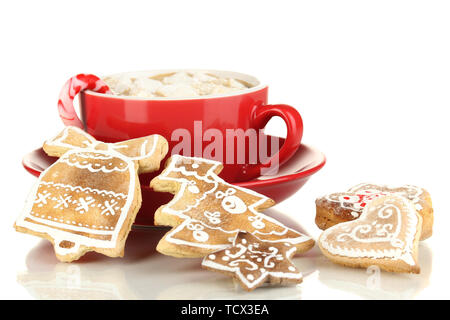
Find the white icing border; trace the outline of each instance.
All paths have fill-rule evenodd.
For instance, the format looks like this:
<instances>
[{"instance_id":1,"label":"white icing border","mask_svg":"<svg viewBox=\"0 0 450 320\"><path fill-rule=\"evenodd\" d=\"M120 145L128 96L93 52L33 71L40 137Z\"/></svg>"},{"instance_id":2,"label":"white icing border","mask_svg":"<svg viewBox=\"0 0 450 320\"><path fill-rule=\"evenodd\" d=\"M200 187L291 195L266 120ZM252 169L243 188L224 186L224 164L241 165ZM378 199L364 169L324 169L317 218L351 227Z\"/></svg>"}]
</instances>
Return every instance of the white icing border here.
<instances>
[{"instance_id":1,"label":"white icing border","mask_svg":"<svg viewBox=\"0 0 450 320\"><path fill-rule=\"evenodd\" d=\"M350 221L341 223L329 228L322 233L319 239L320 245L331 254L341 256L353 258L366 258L381 259L402 260L411 266L416 264L413 257L413 246L419 220L418 214L412 202L401 196L391 195L389 196L390 197L400 200L407 209L407 222L405 238L405 245L403 249L378 250L353 248L344 248L340 246L336 246L329 242L327 240L328 235L333 232L335 228L345 228L346 225L354 225L356 221L364 220L369 213L370 204L365 207L358 220ZM397 222L402 224L402 221Z\"/></svg>"},{"instance_id":2,"label":"white icing border","mask_svg":"<svg viewBox=\"0 0 450 320\"><path fill-rule=\"evenodd\" d=\"M98 172L108 173L115 172L123 172L127 171L128 167L128 165L122 168L116 167L111 168L113 169L108 169L104 166L103 165L98 168L94 168L92 163L83 164L77 161L76 162L70 161L72 160L68 157L68 153L67 151L64 155L59 158L59 162L67 164L68 166L75 167L81 169L86 169L93 173ZM80 152L80 153L76 153L79 155L81 152L91 152L89 151L82 151L85 149L78 149L75 151ZM104 160L106 160L99 157L92 156L91 159L95 159Z\"/></svg>"},{"instance_id":3,"label":"white icing border","mask_svg":"<svg viewBox=\"0 0 450 320\"><path fill-rule=\"evenodd\" d=\"M109 195L111 195L115 197L123 197L123 198L127 197L127 195L123 193L117 193L113 191L111 191L95 189L88 187L75 186L59 183L55 183L51 181L41 181L41 184L46 185L52 185L56 187L67 188L68 188L72 191L74 191L78 190L82 192L87 191L94 193Z\"/></svg>"},{"instance_id":4,"label":"white icing border","mask_svg":"<svg viewBox=\"0 0 450 320\"><path fill-rule=\"evenodd\" d=\"M260 277L252 280L252 283L244 276L240 270L239 266L234 267L226 266L222 264L217 263L209 259L209 254L202 260L202 265L210 268L222 271L232 272L236 274L243 283L250 289L255 287L265 280L267 276L273 276L278 278L295 279L302 279L303 277L302 273L299 271L296 273L291 273L268 271L264 267L265 271L261 273ZM285 254L287 259L293 264L290 258L295 252L297 250L296 247L291 247ZM259 241L269 243L275 241L270 241L262 240L258 238ZM235 244L238 235L237 234L233 242L233 246L237 245Z\"/></svg>"},{"instance_id":5,"label":"white icing border","mask_svg":"<svg viewBox=\"0 0 450 320\"><path fill-rule=\"evenodd\" d=\"M87 151L94 151L92 152L103 151L94 148L101 143L106 145L108 147L108 151L113 152L108 156L114 156L118 153L130 160L141 160L145 158L151 157L154 153L157 145L161 136L156 134L151 135L144 137L131 139L114 143L105 143L98 141L93 137L89 134L83 130L77 127L73 126L66 126L63 130L60 138L56 138L50 139L45 142L46 145L59 147L73 149L79 149ZM145 151L148 141L149 140L145 140L142 145L140 155L135 157L128 157L117 151L116 149L124 148L127 145L118 145L126 142L133 141L149 137L153 137L153 144L148 152ZM88 146L82 147L74 146L70 144L62 142L64 140L69 136L69 130L74 130L84 137L88 140L81 142Z\"/></svg>"},{"instance_id":6,"label":"white icing border","mask_svg":"<svg viewBox=\"0 0 450 320\"><path fill-rule=\"evenodd\" d=\"M254 236L261 235L270 235L275 234L279 236L291 231L299 235L297 238L288 238L272 241L270 242L285 242L293 244L297 244L309 241L311 238L296 231L282 224L276 220L257 211L255 208L269 199L269 198L252 190L247 189L234 185L228 183L219 177L214 171L221 163L217 161L195 157L187 157L179 155L173 155L169 164L165 169L163 173L158 176L158 179L180 182L182 184L180 189L171 201L163 206L162 212L168 214L175 215L184 220L181 224L169 231L166 235L165 240L172 243L208 249L223 249L229 245L215 245L191 242L174 238L173 236L187 224L193 222L198 223L210 229L217 229L225 233L235 234L239 229L229 231L223 230L220 226L214 227L192 218L184 213L197 205L201 201L206 198L207 194L214 192L220 183L230 187L252 195L261 199L253 204L249 205L248 208L255 216L263 218L281 227L285 228L283 232L272 231L268 233L259 232L258 230L251 232ZM170 206L176 203L183 195L185 190L188 185L183 178L171 178L166 175L177 171L187 175L192 175L200 180L215 184L215 187L210 190L192 206L188 206L185 210L179 211L171 209ZM184 170L174 167L180 161L185 161L183 159L187 159L187 163L195 161L212 164L212 167L206 172L203 178L196 173L189 173Z\"/></svg>"},{"instance_id":7,"label":"white icing border","mask_svg":"<svg viewBox=\"0 0 450 320\"><path fill-rule=\"evenodd\" d=\"M424 193L424 189L417 186L407 184L407 185L398 186L386 185L379 185L372 183L361 183L357 185L350 188L347 192L358 192L369 191L373 190L379 192L385 192L393 194L402 194L396 191L391 191L394 189L405 188L415 190L416 194L413 199L408 199L414 203L416 210L422 210L423 208L421 204L419 203L422 199L419 197ZM374 186L377 188L385 188L389 190L372 189L368 186Z\"/></svg>"},{"instance_id":8,"label":"white icing border","mask_svg":"<svg viewBox=\"0 0 450 320\"><path fill-rule=\"evenodd\" d=\"M130 209L134 196L136 182L135 175L135 165L133 161L118 152L114 152L114 156L118 157L122 160L128 163L128 168L130 177L127 200L121 211L120 216L112 233L111 240L106 240L94 239L62 230L60 230L50 227L62 227L66 229L77 231L81 231L81 227L68 225L60 226L59 223L49 220L45 220L46 225L41 225L25 221L26 217L33 220L37 218L31 215L34 199L42 179L53 166L48 167L45 171L43 171L34 185L25 203L25 206L16 222L17 226L33 231L46 234L53 238L54 242L54 248L56 253L63 256L78 251L81 245L88 247L103 248L114 248L117 244L117 239ZM70 241L75 244L71 249L62 248L58 245L63 241ZM104 231L98 232L101 230L90 229L88 233L95 234L105 234ZM66 152L67 156L85 149L81 149L77 148ZM108 151L95 150L95 152L101 153L108 155Z\"/></svg>"},{"instance_id":9,"label":"white icing border","mask_svg":"<svg viewBox=\"0 0 450 320\"><path fill-rule=\"evenodd\" d=\"M54 146L73 149L74 148L80 148L86 150L95 149L95 146L100 143L94 138L83 130L77 127L73 126L67 126L63 129L62 133L63 133L61 137L59 138L55 138L47 140L44 143L50 146ZM69 131L69 130L73 130L84 136L88 141L88 143L82 142L88 145L87 146L86 148L80 147L76 147L70 144L62 142L62 141L68 137Z\"/></svg>"}]
</instances>

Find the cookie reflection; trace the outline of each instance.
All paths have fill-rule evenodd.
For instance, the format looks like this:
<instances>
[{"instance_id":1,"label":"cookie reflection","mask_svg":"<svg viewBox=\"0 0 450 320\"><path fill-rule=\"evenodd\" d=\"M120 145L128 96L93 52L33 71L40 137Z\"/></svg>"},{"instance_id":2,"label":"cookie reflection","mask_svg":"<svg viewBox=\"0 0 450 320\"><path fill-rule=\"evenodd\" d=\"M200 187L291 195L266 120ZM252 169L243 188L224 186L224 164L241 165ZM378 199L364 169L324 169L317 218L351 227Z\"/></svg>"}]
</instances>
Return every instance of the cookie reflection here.
<instances>
[{"instance_id":1,"label":"cookie reflection","mask_svg":"<svg viewBox=\"0 0 450 320\"><path fill-rule=\"evenodd\" d=\"M141 298L139 294L133 287L133 283L130 284L129 275L141 271L141 261L152 260L152 256L156 256L156 244L166 230L153 230L149 231L135 231L130 233L127 243L124 258L111 258L95 253L88 253L75 263L61 263L55 258L52 245L47 241L42 241L30 251L26 259L27 271L18 274L17 281L29 291L32 296L38 299L133 299Z\"/></svg>"},{"instance_id":2,"label":"cookie reflection","mask_svg":"<svg viewBox=\"0 0 450 320\"><path fill-rule=\"evenodd\" d=\"M297 285L283 286L274 286L269 284L265 284L251 292L244 291L236 280L224 275L212 275L208 273L201 280L193 282L187 282L169 287L163 290L158 294L157 299L166 300L207 300L212 298L222 300L255 300L266 299L270 300L275 299L293 299L297 300L301 299L301 284Z\"/></svg>"},{"instance_id":3,"label":"cookie reflection","mask_svg":"<svg viewBox=\"0 0 450 320\"><path fill-rule=\"evenodd\" d=\"M366 269L355 269L335 264L330 261L318 251L316 258L309 263L314 264L319 271L319 280L328 287L352 293L366 299L410 299L414 297L421 291L429 285L429 279L432 268L432 253L429 247L424 243L420 243L419 248L419 263L421 270L420 274L393 273L382 271L376 266L371 266ZM303 263L308 263L308 259L303 261Z\"/></svg>"}]
</instances>

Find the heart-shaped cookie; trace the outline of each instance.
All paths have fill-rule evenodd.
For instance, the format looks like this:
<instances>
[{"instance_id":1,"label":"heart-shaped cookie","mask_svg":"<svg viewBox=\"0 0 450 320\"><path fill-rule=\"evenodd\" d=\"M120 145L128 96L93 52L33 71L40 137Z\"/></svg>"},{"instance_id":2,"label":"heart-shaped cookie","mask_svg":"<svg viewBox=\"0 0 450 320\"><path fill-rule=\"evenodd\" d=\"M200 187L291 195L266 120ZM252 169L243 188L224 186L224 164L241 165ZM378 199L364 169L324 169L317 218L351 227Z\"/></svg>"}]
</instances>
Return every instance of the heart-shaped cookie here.
<instances>
[{"instance_id":1,"label":"heart-shaped cookie","mask_svg":"<svg viewBox=\"0 0 450 320\"><path fill-rule=\"evenodd\" d=\"M418 250L418 242L420 238L422 227L422 218L417 212L412 202L403 197L395 195L390 195L374 199L364 208L359 219L338 224L325 230L318 239L319 246L325 256L336 263L352 267L359 267L363 268L375 265L386 271L397 272L419 273L420 269L417 262Z\"/></svg>"},{"instance_id":2,"label":"heart-shaped cookie","mask_svg":"<svg viewBox=\"0 0 450 320\"><path fill-rule=\"evenodd\" d=\"M425 189L411 185L404 185L399 187L395 187L384 185L378 185L366 183L362 183L351 188L345 192L332 193L316 199L316 217L315 222L320 229L324 230L336 224L357 219L362 212L365 206L373 200L380 197L393 194L404 197L412 202L415 208L422 218L422 223L421 240L425 240L432 235L433 219L433 209L430 195Z\"/></svg>"}]
</instances>

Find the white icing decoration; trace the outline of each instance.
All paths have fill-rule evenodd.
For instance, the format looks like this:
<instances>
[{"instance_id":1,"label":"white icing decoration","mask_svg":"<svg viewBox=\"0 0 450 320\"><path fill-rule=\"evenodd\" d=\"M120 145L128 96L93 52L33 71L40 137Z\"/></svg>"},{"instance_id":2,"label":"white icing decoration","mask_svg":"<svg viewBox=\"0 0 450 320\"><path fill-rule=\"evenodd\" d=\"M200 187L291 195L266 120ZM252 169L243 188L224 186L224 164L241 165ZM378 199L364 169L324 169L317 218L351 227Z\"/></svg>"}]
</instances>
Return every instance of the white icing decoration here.
<instances>
[{"instance_id":1,"label":"white icing decoration","mask_svg":"<svg viewBox=\"0 0 450 320\"><path fill-rule=\"evenodd\" d=\"M104 203L104 210L101 212L102 216L104 213L106 216L110 215L114 216L116 213L114 208L112 207L117 204L117 201L114 199L113 199L110 201L106 200Z\"/></svg>"},{"instance_id":2,"label":"white icing decoration","mask_svg":"<svg viewBox=\"0 0 450 320\"><path fill-rule=\"evenodd\" d=\"M362 183L349 189L348 192L365 192L378 193L382 192L386 193L392 193L403 196L413 202L416 206L417 211L424 209L420 203L421 199L421 195L424 193L423 189L413 185L405 185L398 187L399 186L379 185L379 186L372 184L366 183ZM408 191L394 191L401 188L406 188Z\"/></svg>"},{"instance_id":3,"label":"white icing decoration","mask_svg":"<svg viewBox=\"0 0 450 320\"><path fill-rule=\"evenodd\" d=\"M58 208L62 209L64 208L68 208L71 201L72 196L70 195L65 194L64 197L60 195L59 194L59 198L56 198L57 203L54 207L55 209Z\"/></svg>"},{"instance_id":4,"label":"white icing decoration","mask_svg":"<svg viewBox=\"0 0 450 320\"><path fill-rule=\"evenodd\" d=\"M47 198L51 195L49 194L44 194L38 193L37 196L38 198L36 202L38 205L38 203L43 204L47 204Z\"/></svg>"},{"instance_id":5,"label":"white icing decoration","mask_svg":"<svg viewBox=\"0 0 450 320\"><path fill-rule=\"evenodd\" d=\"M247 211L247 207L243 201L239 198L235 196L228 196L223 199L221 204L224 209L228 212L232 214L241 214Z\"/></svg>"},{"instance_id":6,"label":"white icing decoration","mask_svg":"<svg viewBox=\"0 0 450 320\"><path fill-rule=\"evenodd\" d=\"M109 156L116 156L116 153L123 155L119 150L125 148L129 146L123 143L128 143L143 138L130 139L125 142L111 143L106 143L100 142L87 133L81 129L77 127L70 126L64 128L61 137L48 140L44 143L50 146L62 147L64 148L85 150L97 152L96 147L101 144L106 146ZM127 157L128 160L139 160L150 157L154 154L157 145L159 140L159 135L152 135L151 137L153 141L152 147L148 148L148 139L144 140L140 148L140 154L135 157ZM85 146L78 147L62 141L67 140L70 130L74 131L86 139L82 142ZM108 156L105 152L104 156ZM106 158L102 160L110 159Z\"/></svg>"},{"instance_id":7,"label":"white icing decoration","mask_svg":"<svg viewBox=\"0 0 450 320\"><path fill-rule=\"evenodd\" d=\"M261 229L265 227L265 225L261 216L249 216L248 219L250 221L252 221L252 226L256 229Z\"/></svg>"},{"instance_id":8,"label":"white icing decoration","mask_svg":"<svg viewBox=\"0 0 450 320\"><path fill-rule=\"evenodd\" d=\"M196 186L194 186L190 185L189 187L188 185L188 190L192 193L196 194L200 192L199 188Z\"/></svg>"},{"instance_id":9,"label":"white icing decoration","mask_svg":"<svg viewBox=\"0 0 450 320\"><path fill-rule=\"evenodd\" d=\"M27 228L34 231L49 234L55 241L55 250L59 255L64 255L76 252L81 245L100 248L112 248L116 246L118 234L121 229L126 217L124 214L120 216L114 228L111 227L111 231L98 230L96 225L79 227L78 223L74 225L72 221L64 223L50 219L45 219L39 218L33 215L32 209L34 202L34 196L40 185L57 185L71 190L96 191L100 194L105 195L111 195L116 194L112 191L98 190L87 187L65 185L41 180L52 167L52 165L42 173L32 189L29 197L25 204L24 210L16 222L16 225ZM125 156L119 155L114 155L125 161L129 162L127 166L129 171L130 181L128 191L128 196L122 194L118 194L119 197L125 196L127 201L123 207L123 212L128 212L134 197L135 183L135 174L134 163L128 160ZM77 234L69 231L75 231L99 235L111 235L111 240L104 240L96 239ZM70 249L62 248L57 245L63 241L70 241L76 245ZM77 152L77 149L66 152L69 155ZM25 220L26 218L43 224L33 223ZM70 230L68 231L57 229L59 228Z\"/></svg>"},{"instance_id":10,"label":"white icing decoration","mask_svg":"<svg viewBox=\"0 0 450 320\"><path fill-rule=\"evenodd\" d=\"M86 161L85 163L77 161L76 159L70 158L71 153L69 154L68 152L59 158L61 159L57 160L70 166L76 167L80 169L86 169L92 172L102 172L107 173L116 172L124 172L128 170L127 162L128 160L120 163L124 166L120 167L116 167L112 166L111 168L107 168L107 167L98 163L91 164ZM99 158L92 155L92 159L97 160L102 160ZM82 153L77 153L74 155L78 156Z\"/></svg>"},{"instance_id":11,"label":"white icing decoration","mask_svg":"<svg viewBox=\"0 0 450 320\"><path fill-rule=\"evenodd\" d=\"M79 211L79 213L84 214L84 213L89 211L89 205L95 202L95 200L91 197L89 196L85 198L81 197L77 200L78 206L74 209L77 211Z\"/></svg>"},{"instance_id":12,"label":"white icing decoration","mask_svg":"<svg viewBox=\"0 0 450 320\"><path fill-rule=\"evenodd\" d=\"M205 232L203 231L204 227L204 225L191 223L187 225L187 229L193 231L193 235L194 239L200 242L205 242L209 239L209 235Z\"/></svg>"},{"instance_id":13,"label":"white icing decoration","mask_svg":"<svg viewBox=\"0 0 450 320\"><path fill-rule=\"evenodd\" d=\"M179 182L181 185L179 190L171 201L161 209L164 213L178 216L184 220L181 224L174 228L166 234L165 240L171 243L214 250L218 250L226 248L229 244L213 244L194 242L182 239L176 237L177 233L186 228L193 223L204 226L203 232L207 233L207 229L218 230L222 232L230 234L230 243L235 235L240 229L228 230L224 229L220 223L216 224L207 219L208 223L194 219L186 214L190 210L199 206L202 201L212 194L215 198L230 201L233 205L225 205L223 213L238 214L249 210L255 218L255 225L260 228L265 220L283 228L282 231L271 230L264 232L253 226L256 230L252 231L252 234L266 236L271 235L284 236L289 230L299 235L295 238L281 238L272 242L287 242L293 244L297 244L309 241L310 238L295 231L285 226L276 220L260 213L255 209L268 200L268 198L253 191L229 184L217 176L214 172L221 163L216 161L206 159L191 157L185 157L178 155L173 155L172 160L162 174L157 177L159 179ZM185 191L192 182L187 178L191 176L207 183L211 184L211 188L205 191L191 204L182 209L173 209L184 194ZM211 165L207 172L201 176L195 171L187 171L185 166L176 167L177 164L184 163L206 163ZM253 195L259 199L247 207L241 199L235 196L237 190ZM168 176L174 172L181 172L185 177L176 178ZM219 185L224 185L229 188L224 192L220 191L216 191ZM243 212L243 206L246 206Z\"/></svg>"},{"instance_id":14,"label":"white icing decoration","mask_svg":"<svg viewBox=\"0 0 450 320\"><path fill-rule=\"evenodd\" d=\"M206 216L209 221L209 222L215 225L221 223L220 214L221 213L217 211L210 213L212 212L206 211L204 212L205 218Z\"/></svg>"},{"instance_id":15,"label":"white icing decoration","mask_svg":"<svg viewBox=\"0 0 450 320\"><path fill-rule=\"evenodd\" d=\"M113 191L95 189L95 188L76 186L74 186L66 184L59 183L55 183L51 181L40 181L41 186L42 185L53 186L57 189L63 188L67 190L74 191L88 192L96 194L98 194L106 196L111 196L119 198L123 198L123 199L127 197L127 195L123 193L117 193Z\"/></svg>"},{"instance_id":16,"label":"white icing decoration","mask_svg":"<svg viewBox=\"0 0 450 320\"><path fill-rule=\"evenodd\" d=\"M243 213L247 210L247 206L245 204L241 199L233 195L236 193L236 189L232 188L228 188L225 192L220 191L216 192L215 196L216 196L217 199L223 199L221 204L224 209L230 213L235 214L239 214Z\"/></svg>"},{"instance_id":17,"label":"white icing decoration","mask_svg":"<svg viewBox=\"0 0 450 320\"><path fill-rule=\"evenodd\" d=\"M357 258L366 257L364 258L402 260L411 265L415 264L414 259L411 258L413 253L413 245L419 221L416 211L413 204L403 197L395 196L395 198L402 202L407 211L406 221L402 220L401 209L392 202L386 204L376 212L377 217L375 223L364 223L369 215L376 214L367 209L364 209L359 219L355 221L345 222L329 228L323 232L319 239L322 247L332 254L342 256ZM392 247L391 249L377 250L371 249L367 246L361 249L348 246L347 239L364 244L381 243L389 243ZM328 242L328 237L337 227L343 230L349 227L346 232L341 233L336 237L337 243ZM391 223L385 228L382 220L390 217L395 214L397 222L395 230ZM398 238L403 223L407 223L404 241ZM374 230L374 226L376 231L374 237L366 238L361 238L358 234L368 233ZM342 242L342 245L338 245L337 242Z\"/></svg>"},{"instance_id":18,"label":"white icing decoration","mask_svg":"<svg viewBox=\"0 0 450 320\"><path fill-rule=\"evenodd\" d=\"M145 140L141 146L140 153L140 157L144 157L146 153L146 147L148 140Z\"/></svg>"},{"instance_id":19,"label":"white icing decoration","mask_svg":"<svg viewBox=\"0 0 450 320\"><path fill-rule=\"evenodd\" d=\"M83 158L87 159L100 160L109 160L115 158L111 155L105 155L100 153L96 153L91 152L87 153L78 153L77 156ZM112 165L112 162L108 164ZM86 163L88 162L83 162Z\"/></svg>"},{"instance_id":20,"label":"white icing decoration","mask_svg":"<svg viewBox=\"0 0 450 320\"><path fill-rule=\"evenodd\" d=\"M364 243L373 242L391 241L391 239L396 239L400 231L401 225L401 212L399 208L391 204L388 204L381 208L377 213L379 218L386 219L393 215L394 210L397 217L397 227L395 231L391 229L393 228L392 224L388 224L376 223L375 228L377 229L376 234L378 237L365 238L365 239L358 237L358 232L363 234L368 233L373 230L374 225L366 224L362 224L357 226L350 232L346 233L342 233L337 237L337 241L344 242L348 240L345 238L350 238L355 241ZM384 211L389 211L385 215Z\"/></svg>"},{"instance_id":21,"label":"white icing decoration","mask_svg":"<svg viewBox=\"0 0 450 320\"><path fill-rule=\"evenodd\" d=\"M84 131L77 127L65 127L60 138L54 138L46 141L45 144L52 146L54 146L72 149L74 148L74 146L68 143L62 141L66 140L69 134L69 131L73 130L74 131L81 135L86 139L82 142L85 146L80 148L94 150L96 146L100 143L95 139Z\"/></svg>"},{"instance_id":22,"label":"white icing decoration","mask_svg":"<svg viewBox=\"0 0 450 320\"><path fill-rule=\"evenodd\" d=\"M147 158L153 155L156 149L159 140L159 136L157 135L152 135L153 144L152 144L150 148L148 148L148 138L143 141L140 150L140 154L137 156L133 157L129 157L128 159L136 161L136 160L140 160L146 158ZM113 151L117 151L117 149L126 148L128 148L128 145L122 143L125 143L123 142L118 142L120 143L115 143L113 144L109 143L105 144L107 145L109 150ZM134 139L131 139L126 141L126 143L129 143L143 138L138 138Z\"/></svg>"},{"instance_id":23,"label":"white icing decoration","mask_svg":"<svg viewBox=\"0 0 450 320\"><path fill-rule=\"evenodd\" d=\"M215 261L216 255L214 255L214 259L210 259L210 255L204 258L202 265L213 269L225 271L234 272L243 283L249 288L253 288L265 280L268 275L280 278L297 279L302 279L302 274L292 266L288 266L286 271L273 271L277 264L274 260L279 261L287 260L295 253L296 248L292 247L283 254L276 248L271 246L267 251L262 251L254 249L259 247L259 243L247 243L243 241L237 245L235 240L233 244L235 248L239 248L237 252L233 254L229 249L224 250L224 255L221 260L226 262L226 264ZM253 271L256 273L243 275L241 269L248 271ZM263 266L261 268L255 261L259 263L264 260ZM254 274L258 275L256 278ZM258 241L267 242L262 240Z\"/></svg>"},{"instance_id":24,"label":"white icing decoration","mask_svg":"<svg viewBox=\"0 0 450 320\"><path fill-rule=\"evenodd\" d=\"M91 155L84 150L93 150L100 143L83 131L75 127L66 127L60 139L48 140L47 144L55 146L65 147L70 149L54 164L63 163L82 169L87 169L92 172L102 171L106 173L114 171L127 171L130 179L127 194L106 190L99 190L94 188L57 183L42 180L53 167L53 165L43 171L31 190L21 214L17 220L16 225L36 232L48 234L54 239L54 248L56 253L62 256L80 251L81 246L96 248L116 248L119 233L127 217L126 213L130 210L134 197L136 182L136 172L134 160L138 160L147 157L151 157L156 149L159 136L153 136L153 145L146 154L145 150L147 145L147 140L144 141L140 156L131 158L117 152L114 148L122 148L127 146L114 146L114 144L107 144L108 150L97 150ZM108 197L112 200L105 201L105 214L114 215L119 207L112 207L119 202L113 198L126 200L124 204L114 226L110 226L82 224L75 221L66 221L49 215L40 217L32 210L35 203L39 206L46 204L51 196L51 192L37 193L40 186L54 187L58 190L63 189L77 193L92 193ZM124 164L124 168L114 168L109 170L102 166L95 169L91 166L78 163L72 163L68 160L73 155L79 156L104 160L118 158ZM90 205L95 206L90 197L74 199L66 195L62 197L52 197L56 203L53 209L75 204L81 208L76 211L87 213ZM68 136L70 130L74 130L84 135L86 139L84 143L87 148L79 148L63 142ZM97 235L107 235L111 237L107 240L101 240L75 233L79 232ZM61 248L60 243L64 241L68 241L74 244L71 248ZM108 162L110 167L112 162Z\"/></svg>"},{"instance_id":25,"label":"white icing decoration","mask_svg":"<svg viewBox=\"0 0 450 320\"><path fill-rule=\"evenodd\" d=\"M338 203L342 208L350 210L350 214L355 218L359 217L361 212L363 208L360 196L364 196L364 203L368 202L380 196L383 196L387 194L379 191L374 192L371 190L363 190L359 192L355 192L355 194L344 194L340 195L334 194L329 194L325 196L325 200L326 199L331 202Z\"/></svg>"},{"instance_id":26,"label":"white icing decoration","mask_svg":"<svg viewBox=\"0 0 450 320\"><path fill-rule=\"evenodd\" d=\"M30 215L34 216L32 220L43 223L47 223L49 221L45 219L47 219L60 222L59 224L55 224L55 226L66 229L70 229L76 231L88 232L98 234L106 235L110 235L112 233L108 232L103 233L96 230L96 232L92 232L92 229L98 228L103 229L108 229L113 230L114 228L113 227L105 226L100 226L85 224L84 225L85 228L78 228L76 229L72 228L68 228L69 223L70 224L76 224L76 222L68 220L66 221L56 218L56 217L40 215L39 214L32 211L31 210ZM78 226L84 226L82 224L78 224Z\"/></svg>"}]
</instances>

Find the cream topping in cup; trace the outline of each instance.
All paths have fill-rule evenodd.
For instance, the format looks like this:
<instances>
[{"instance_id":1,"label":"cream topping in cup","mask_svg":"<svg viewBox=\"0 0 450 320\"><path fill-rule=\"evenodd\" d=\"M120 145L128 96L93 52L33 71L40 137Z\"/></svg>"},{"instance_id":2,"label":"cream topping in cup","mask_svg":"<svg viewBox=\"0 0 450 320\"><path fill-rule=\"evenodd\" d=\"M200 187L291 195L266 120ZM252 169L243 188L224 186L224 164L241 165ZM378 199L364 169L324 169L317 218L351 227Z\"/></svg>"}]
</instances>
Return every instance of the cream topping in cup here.
<instances>
[{"instance_id":1,"label":"cream topping in cup","mask_svg":"<svg viewBox=\"0 0 450 320\"><path fill-rule=\"evenodd\" d=\"M228 77L220 77L209 73L197 71L190 72L181 71L183 72L176 72L151 76L133 76L127 75L109 76L102 79L116 95L125 96L148 97L191 97L228 94L252 87L243 81Z\"/></svg>"}]
</instances>

